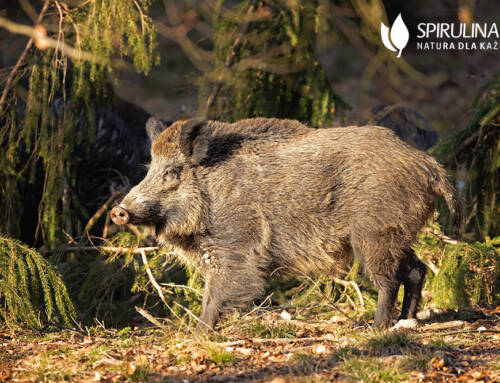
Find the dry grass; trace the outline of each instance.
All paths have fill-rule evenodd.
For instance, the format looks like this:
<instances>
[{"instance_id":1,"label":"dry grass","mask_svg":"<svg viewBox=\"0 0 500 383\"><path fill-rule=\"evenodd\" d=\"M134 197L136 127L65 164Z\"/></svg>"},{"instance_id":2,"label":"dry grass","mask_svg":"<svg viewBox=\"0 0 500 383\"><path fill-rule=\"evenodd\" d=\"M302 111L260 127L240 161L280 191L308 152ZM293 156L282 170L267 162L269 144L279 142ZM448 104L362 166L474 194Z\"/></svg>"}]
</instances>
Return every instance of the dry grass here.
<instances>
[{"instance_id":1,"label":"dry grass","mask_svg":"<svg viewBox=\"0 0 500 383\"><path fill-rule=\"evenodd\" d=\"M323 382L335 380L348 382L453 381L460 379L489 382L500 379L500 371L497 359L500 352L500 334L492 331L500 331L500 319L498 314L482 315L482 319L466 322L462 328L454 330L453 334L445 329L429 331L423 326L417 331L410 334L373 331L370 327L356 320L322 319L314 317L298 320L292 310L292 320L281 319L279 310L266 309L241 318L231 316L218 333L208 336L199 336L171 328L165 330L143 327L129 327L119 330L109 329L98 326L89 329L85 335L70 330L47 333L7 330L0 332L0 381L49 382L63 381L150 382L217 381L221 382L246 381L266 382L279 377L275 382ZM491 331L479 333L474 330L482 326ZM454 316L464 318L461 311Z\"/></svg>"}]
</instances>

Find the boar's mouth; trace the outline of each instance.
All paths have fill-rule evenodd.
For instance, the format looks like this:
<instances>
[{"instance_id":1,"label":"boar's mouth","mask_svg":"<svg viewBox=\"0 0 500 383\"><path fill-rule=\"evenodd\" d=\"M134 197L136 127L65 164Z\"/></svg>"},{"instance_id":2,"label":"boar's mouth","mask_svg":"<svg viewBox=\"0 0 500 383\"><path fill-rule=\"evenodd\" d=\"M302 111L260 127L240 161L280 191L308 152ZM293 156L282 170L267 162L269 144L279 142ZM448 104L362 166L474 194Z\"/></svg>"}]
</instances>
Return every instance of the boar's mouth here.
<instances>
[{"instance_id":1,"label":"boar's mouth","mask_svg":"<svg viewBox=\"0 0 500 383\"><path fill-rule=\"evenodd\" d=\"M157 239L160 235L160 234L165 233L166 225L166 223L161 222L163 223L158 223L154 224L154 235Z\"/></svg>"}]
</instances>

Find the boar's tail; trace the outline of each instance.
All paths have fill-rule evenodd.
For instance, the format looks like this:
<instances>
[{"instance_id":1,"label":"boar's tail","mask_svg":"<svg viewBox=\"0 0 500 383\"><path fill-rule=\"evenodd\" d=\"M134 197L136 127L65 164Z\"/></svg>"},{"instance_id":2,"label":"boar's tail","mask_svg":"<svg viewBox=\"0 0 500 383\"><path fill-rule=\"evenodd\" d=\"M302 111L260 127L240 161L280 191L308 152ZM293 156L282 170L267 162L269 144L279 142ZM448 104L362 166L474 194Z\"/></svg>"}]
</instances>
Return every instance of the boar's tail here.
<instances>
[{"instance_id":1,"label":"boar's tail","mask_svg":"<svg viewBox=\"0 0 500 383\"><path fill-rule=\"evenodd\" d=\"M459 237L461 233L463 225L463 209L462 202L457 192L447 179L445 171L441 167L438 178L433 185L433 189L436 194L441 195L444 199L447 205L450 212L450 220L452 232L453 236Z\"/></svg>"}]
</instances>

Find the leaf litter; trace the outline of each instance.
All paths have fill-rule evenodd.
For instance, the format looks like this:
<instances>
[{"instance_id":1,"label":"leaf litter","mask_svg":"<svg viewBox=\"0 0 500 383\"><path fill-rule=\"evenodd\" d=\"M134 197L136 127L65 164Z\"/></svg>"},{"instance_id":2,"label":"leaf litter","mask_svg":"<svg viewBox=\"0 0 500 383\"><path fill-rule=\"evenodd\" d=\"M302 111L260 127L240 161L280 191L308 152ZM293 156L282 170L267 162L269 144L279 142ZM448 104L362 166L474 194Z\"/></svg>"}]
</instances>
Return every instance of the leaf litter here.
<instances>
[{"instance_id":1,"label":"leaf litter","mask_svg":"<svg viewBox=\"0 0 500 383\"><path fill-rule=\"evenodd\" d=\"M3 329L0 333L0 382L56 382L61 381L84 382L275 382L352 382L356 381L373 382L500 382L500 309L478 309L442 312L420 322L418 329L412 331L378 332L358 318L348 319L311 317L302 320L294 319L293 310L288 309L286 315L271 311L257 312L222 325L217 333L206 337L168 327L164 329L141 327L119 331L98 326L89 330L87 334L66 330L51 332Z\"/></svg>"}]
</instances>

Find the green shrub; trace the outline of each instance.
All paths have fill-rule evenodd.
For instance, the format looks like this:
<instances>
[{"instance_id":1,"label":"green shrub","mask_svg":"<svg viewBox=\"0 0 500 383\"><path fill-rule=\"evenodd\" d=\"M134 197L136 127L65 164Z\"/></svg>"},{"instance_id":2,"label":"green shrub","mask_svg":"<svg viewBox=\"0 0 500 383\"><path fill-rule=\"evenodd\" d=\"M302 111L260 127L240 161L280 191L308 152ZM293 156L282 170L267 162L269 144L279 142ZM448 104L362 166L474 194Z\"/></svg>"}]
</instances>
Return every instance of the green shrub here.
<instances>
[{"instance_id":1,"label":"green shrub","mask_svg":"<svg viewBox=\"0 0 500 383\"><path fill-rule=\"evenodd\" d=\"M460 307L479 304L484 305L498 304L500 300L500 237L491 239L487 237L484 242L469 243L460 241L456 244L445 244L439 238L439 227L434 223L433 227L436 234L425 232L421 234L415 248L417 255L427 263L433 262L438 269L436 276L429 271L427 279L428 283L427 287L432 291L432 299L438 307L456 309Z\"/></svg>"}]
</instances>

